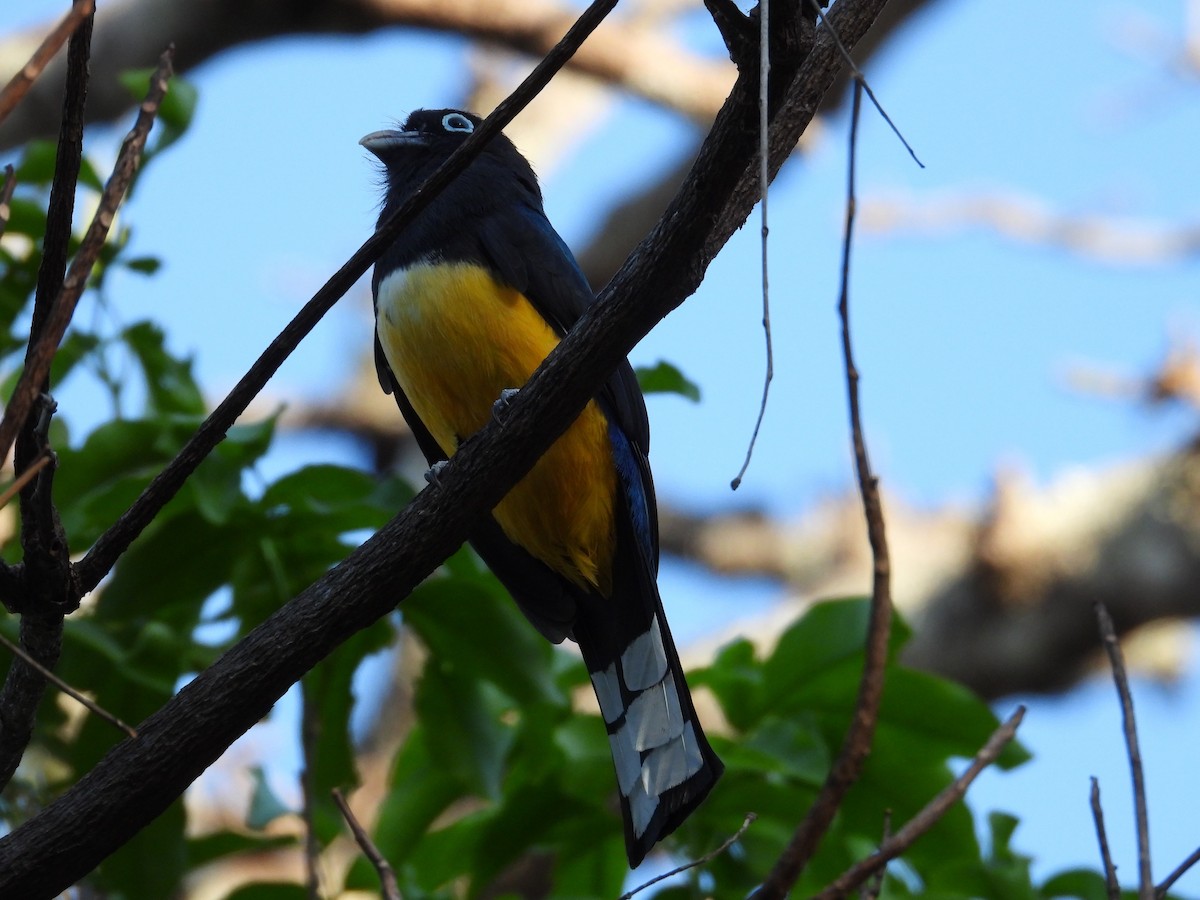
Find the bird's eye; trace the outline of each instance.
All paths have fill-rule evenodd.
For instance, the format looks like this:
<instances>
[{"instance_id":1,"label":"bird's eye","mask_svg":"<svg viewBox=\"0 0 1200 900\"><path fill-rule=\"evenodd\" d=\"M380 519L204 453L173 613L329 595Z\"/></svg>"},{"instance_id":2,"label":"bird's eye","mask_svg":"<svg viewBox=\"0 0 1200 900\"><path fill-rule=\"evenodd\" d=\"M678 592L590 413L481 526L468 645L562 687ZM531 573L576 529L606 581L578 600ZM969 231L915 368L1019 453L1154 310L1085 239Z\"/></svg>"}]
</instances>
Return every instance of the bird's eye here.
<instances>
[{"instance_id":1,"label":"bird's eye","mask_svg":"<svg viewBox=\"0 0 1200 900\"><path fill-rule=\"evenodd\" d=\"M460 113L450 113L443 117L442 122L442 126L446 131L455 132L469 133L473 132L474 126L470 119Z\"/></svg>"}]
</instances>

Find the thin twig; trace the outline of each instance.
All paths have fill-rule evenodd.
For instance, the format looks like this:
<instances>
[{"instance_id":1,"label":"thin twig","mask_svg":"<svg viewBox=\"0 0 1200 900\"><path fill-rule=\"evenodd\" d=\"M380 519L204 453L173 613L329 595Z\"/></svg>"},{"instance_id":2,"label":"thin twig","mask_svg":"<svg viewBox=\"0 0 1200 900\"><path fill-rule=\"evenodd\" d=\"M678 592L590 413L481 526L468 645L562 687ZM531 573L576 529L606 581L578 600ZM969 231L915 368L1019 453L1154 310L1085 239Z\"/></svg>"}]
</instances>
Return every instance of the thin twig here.
<instances>
[{"instance_id":1,"label":"thin twig","mask_svg":"<svg viewBox=\"0 0 1200 900\"><path fill-rule=\"evenodd\" d=\"M755 813L751 812L746 814L744 821L737 831L718 846L697 859L661 874L651 879L620 896L617 900L628 900L638 893L655 884L708 862L725 852L730 847L744 834L757 818Z\"/></svg>"},{"instance_id":2,"label":"thin twig","mask_svg":"<svg viewBox=\"0 0 1200 900\"><path fill-rule=\"evenodd\" d=\"M1166 897L1171 886L1193 866L1200 862L1200 848L1197 848L1169 875L1156 887L1156 897L1160 900Z\"/></svg>"},{"instance_id":3,"label":"thin twig","mask_svg":"<svg viewBox=\"0 0 1200 900\"><path fill-rule=\"evenodd\" d=\"M768 271L768 240L769 230L768 207L769 181L769 133L768 108L770 63L769 40L769 0L759 0L759 92L758 101L759 123L759 160L761 231L761 269L763 324L766 352L766 368L760 407L743 464L729 487L737 491L749 466L765 415L770 387L773 377L773 347L770 317Z\"/></svg>"},{"instance_id":4,"label":"thin twig","mask_svg":"<svg viewBox=\"0 0 1200 900\"><path fill-rule=\"evenodd\" d=\"M22 490L53 458L49 453L44 452L29 466L6 488L0 494L0 508L6 506L18 492Z\"/></svg>"},{"instance_id":5,"label":"thin twig","mask_svg":"<svg viewBox=\"0 0 1200 900\"><path fill-rule=\"evenodd\" d=\"M77 0L71 9L46 37L27 63L20 69L0 91L0 121L3 121L22 99L34 82L61 47L87 17L91 15L95 7L94 0Z\"/></svg>"},{"instance_id":6,"label":"thin twig","mask_svg":"<svg viewBox=\"0 0 1200 900\"><path fill-rule=\"evenodd\" d=\"M854 713L840 752L818 795L771 872L753 896L759 900L782 900L790 891L830 825L847 791L859 777L873 738L883 686L891 617L890 561L878 482L871 469L862 426L858 387L859 375L854 361L850 328L848 290L855 204L855 180L857 131L861 106L862 83L855 82L849 146L846 222L843 246L839 303L843 351L856 470L873 559L872 601L865 651L865 662Z\"/></svg>"},{"instance_id":7,"label":"thin twig","mask_svg":"<svg viewBox=\"0 0 1200 900\"><path fill-rule=\"evenodd\" d=\"M15 171L12 165L8 164L4 168L5 176L3 185L0 189L0 238L4 234L11 215L11 202L16 183Z\"/></svg>"},{"instance_id":8,"label":"thin twig","mask_svg":"<svg viewBox=\"0 0 1200 900\"><path fill-rule=\"evenodd\" d=\"M1098 780L1094 775L1091 779L1090 803L1105 876L1107 900L1119 900L1121 893L1115 865L1113 861L1108 841L1101 802L1101 794Z\"/></svg>"},{"instance_id":9,"label":"thin twig","mask_svg":"<svg viewBox=\"0 0 1200 900\"><path fill-rule=\"evenodd\" d=\"M142 150L166 90L174 51L172 46L162 54L157 68L150 80L150 89L140 107L135 125L123 142L116 164L101 196L98 208L78 249L36 344L27 356L26 365L0 422L0 459L6 455L18 430L28 415L68 326L94 264L102 249L119 205L136 171Z\"/></svg>"},{"instance_id":10,"label":"thin twig","mask_svg":"<svg viewBox=\"0 0 1200 900\"><path fill-rule=\"evenodd\" d=\"M0 633L0 645L2 645L53 684L63 693L76 700L95 715L119 729L132 738L138 738L137 731L118 717L108 712L92 700L72 687L27 653L21 647Z\"/></svg>"},{"instance_id":11,"label":"thin twig","mask_svg":"<svg viewBox=\"0 0 1200 900\"><path fill-rule=\"evenodd\" d=\"M872 876L867 879L860 889L861 900L877 900L882 890L886 873L886 860ZM884 819L880 847L885 846L892 836L892 809L884 809Z\"/></svg>"},{"instance_id":12,"label":"thin twig","mask_svg":"<svg viewBox=\"0 0 1200 900\"><path fill-rule=\"evenodd\" d=\"M897 126L885 110L873 92L863 73L854 61L852 57L823 11L818 0L808 0L819 18L821 23L828 31L840 54L851 71L853 80L865 91L874 106L913 159L921 169L926 167L918 157Z\"/></svg>"},{"instance_id":13,"label":"thin twig","mask_svg":"<svg viewBox=\"0 0 1200 900\"><path fill-rule=\"evenodd\" d=\"M1026 709L1021 706L992 734L964 772L938 794L892 836L874 853L852 866L815 896L811 900L840 900L895 858L900 855L947 814L953 805L960 801L975 778L998 758L1004 747L1013 739Z\"/></svg>"},{"instance_id":14,"label":"thin twig","mask_svg":"<svg viewBox=\"0 0 1200 900\"><path fill-rule=\"evenodd\" d=\"M401 206L327 281L259 357L225 399L213 411L169 464L156 476L137 499L97 541L75 568L83 592L93 589L135 539L175 495L195 469L215 447L298 344L419 213L476 157L488 142L533 100L555 73L563 67L587 37L615 6L616 0L595 0L526 78Z\"/></svg>"},{"instance_id":15,"label":"thin twig","mask_svg":"<svg viewBox=\"0 0 1200 900\"><path fill-rule=\"evenodd\" d=\"M1103 643L1109 659L1122 710L1123 727L1132 777L1138 850L1139 884L1138 890L1140 900L1154 900L1155 892L1151 871L1148 813L1144 774L1138 739L1132 699L1123 658L1110 615L1103 603L1097 602L1095 608Z\"/></svg>"},{"instance_id":16,"label":"thin twig","mask_svg":"<svg viewBox=\"0 0 1200 900\"><path fill-rule=\"evenodd\" d=\"M376 870L380 881L382 900L401 900L401 895L396 877L392 867L354 815L347 801L341 791L335 788L331 792L332 796L342 813L358 845L368 860Z\"/></svg>"}]
</instances>

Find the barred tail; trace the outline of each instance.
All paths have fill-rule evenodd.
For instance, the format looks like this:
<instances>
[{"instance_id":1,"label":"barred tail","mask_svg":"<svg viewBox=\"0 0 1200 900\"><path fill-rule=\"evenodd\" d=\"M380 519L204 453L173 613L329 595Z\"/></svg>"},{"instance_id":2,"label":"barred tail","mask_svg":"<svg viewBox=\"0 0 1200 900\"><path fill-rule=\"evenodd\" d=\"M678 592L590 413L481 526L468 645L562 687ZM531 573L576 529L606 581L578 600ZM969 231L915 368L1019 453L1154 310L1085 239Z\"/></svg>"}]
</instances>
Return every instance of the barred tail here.
<instances>
[{"instance_id":1,"label":"barred tail","mask_svg":"<svg viewBox=\"0 0 1200 900\"><path fill-rule=\"evenodd\" d=\"M653 845L676 829L703 800L723 771L723 765L711 749L698 719L653 581L653 606L637 597L625 607L616 596L605 609L581 610L574 632L584 656L607 729L618 783L630 867L637 867ZM631 620L644 619L651 610L649 625L629 639Z\"/></svg>"}]
</instances>

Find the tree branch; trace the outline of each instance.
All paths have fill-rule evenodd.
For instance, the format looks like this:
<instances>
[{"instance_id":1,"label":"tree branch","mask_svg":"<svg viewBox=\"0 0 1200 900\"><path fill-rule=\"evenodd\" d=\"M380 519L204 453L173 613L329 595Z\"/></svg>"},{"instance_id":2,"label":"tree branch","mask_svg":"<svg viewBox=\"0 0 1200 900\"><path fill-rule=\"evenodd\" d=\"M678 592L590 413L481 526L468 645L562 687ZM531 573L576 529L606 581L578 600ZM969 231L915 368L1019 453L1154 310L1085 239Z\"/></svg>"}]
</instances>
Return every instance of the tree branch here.
<instances>
[{"instance_id":1,"label":"tree branch","mask_svg":"<svg viewBox=\"0 0 1200 900\"><path fill-rule=\"evenodd\" d=\"M74 258L64 281L60 273L55 280L53 304L42 307L41 321L36 307L31 342L24 369L0 423L0 458L6 455L17 432L37 398L97 258L104 245L109 230L139 163L142 150L166 90L171 73L172 47L160 56L158 67L150 79L150 89L142 103L134 126L124 140L113 171L102 193L99 206ZM78 172L78 161L70 185L72 199ZM82 141L82 123L80 121L78 139ZM66 244L64 240L62 250L65 261ZM42 294L41 277L38 293Z\"/></svg>"},{"instance_id":2,"label":"tree branch","mask_svg":"<svg viewBox=\"0 0 1200 900\"><path fill-rule=\"evenodd\" d=\"M367 832L358 820L341 791L335 788L332 792L332 797L342 813L356 842L379 876L381 892L383 900L402 900L394 870L388 861L371 839Z\"/></svg>"},{"instance_id":3,"label":"tree branch","mask_svg":"<svg viewBox=\"0 0 1200 900\"><path fill-rule=\"evenodd\" d=\"M1123 658L1110 615L1102 602L1096 602L1095 612L1106 652L1109 657L1113 678L1121 705L1123 727L1132 778L1138 855L1138 892L1140 900L1155 900L1155 887L1152 879L1149 840L1148 810L1143 769L1132 699Z\"/></svg>"},{"instance_id":4,"label":"tree branch","mask_svg":"<svg viewBox=\"0 0 1200 900\"><path fill-rule=\"evenodd\" d=\"M1101 801L1101 794L1098 779L1092 776L1090 794L1090 807L1092 812L1105 879L1106 894L1109 900L1120 900L1121 891L1108 840Z\"/></svg>"},{"instance_id":5,"label":"tree branch","mask_svg":"<svg viewBox=\"0 0 1200 900\"><path fill-rule=\"evenodd\" d=\"M0 894L33 898L51 895L72 883L163 810L239 735L260 719L296 679L347 638L384 615L462 542L475 522L496 503L588 402L598 385L643 334L693 292L713 256L748 215L757 195L754 172L754 84L740 77L679 197L610 285L512 401L504 426L493 422L459 449L435 486L422 491L404 511L333 570L252 631L139 727L140 739L119 744L59 800L0 841ZM804 61L775 55L775 69L781 84L771 132L772 172L781 165L841 65L830 41L822 39ZM844 42L854 44L883 5L883 0L844 0L835 19Z\"/></svg>"},{"instance_id":6,"label":"tree branch","mask_svg":"<svg viewBox=\"0 0 1200 900\"><path fill-rule=\"evenodd\" d=\"M15 469L29 470L47 443L45 430L27 419L34 403L48 386L48 367L35 371L31 359L37 341L43 340L56 295L63 281L72 230L76 185L82 161L83 122L87 93L92 17L89 13L71 34L67 56L67 80L62 101L58 144L30 330L30 341L21 378L32 386L23 405L14 393L0 422L0 459L6 459L13 441L20 435L15 456ZM61 653L62 617L69 605L63 602L70 564L49 491L52 482L47 472L41 472L22 489L20 502L21 538L25 559L20 572L0 562L4 585L11 589L4 598L6 605L22 613L19 640L26 655L44 669L53 669ZM46 690L47 680L37 668L14 656L0 692L0 787L9 783L32 736L35 712Z\"/></svg>"},{"instance_id":7,"label":"tree branch","mask_svg":"<svg viewBox=\"0 0 1200 900\"><path fill-rule=\"evenodd\" d=\"M871 613L866 641L864 665L854 715L838 755L818 795L762 886L752 896L758 900L781 900L788 894L825 835L847 791L857 781L872 744L883 689L892 609L889 552L877 478L871 469L862 426L857 370L852 347L849 312L850 260L855 209L855 169L858 125L863 86L856 81L851 121L848 179L839 304L843 355L856 471L873 562ZM833 27L825 28L834 44L840 44Z\"/></svg>"},{"instance_id":8,"label":"tree branch","mask_svg":"<svg viewBox=\"0 0 1200 900\"><path fill-rule=\"evenodd\" d=\"M892 835L883 842L877 851L854 865L811 900L840 900L866 881L873 873L881 872L887 862L899 856L944 816L954 804L960 801L977 775L997 759L1004 748L1014 737L1026 710L1020 705L1015 712L993 733L965 771Z\"/></svg>"},{"instance_id":9,"label":"tree branch","mask_svg":"<svg viewBox=\"0 0 1200 900\"><path fill-rule=\"evenodd\" d=\"M78 0L71 9L50 31L26 64L13 76L0 92L0 123L6 118L18 104L61 47L94 11L94 0Z\"/></svg>"}]
</instances>

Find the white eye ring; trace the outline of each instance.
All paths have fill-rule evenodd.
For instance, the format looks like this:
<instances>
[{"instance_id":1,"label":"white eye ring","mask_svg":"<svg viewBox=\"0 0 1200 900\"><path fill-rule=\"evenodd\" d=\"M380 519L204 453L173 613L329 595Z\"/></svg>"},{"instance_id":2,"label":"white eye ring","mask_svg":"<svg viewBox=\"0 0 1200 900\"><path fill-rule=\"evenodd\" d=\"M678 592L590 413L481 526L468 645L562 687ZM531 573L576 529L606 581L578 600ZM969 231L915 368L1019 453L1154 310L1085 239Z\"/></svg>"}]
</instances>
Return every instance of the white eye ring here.
<instances>
[{"instance_id":1,"label":"white eye ring","mask_svg":"<svg viewBox=\"0 0 1200 900\"><path fill-rule=\"evenodd\" d=\"M469 133L473 132L474 126L470 119L460 113L450 113L443 117L442 124L445 131L456 132Z\"/></svg>"}]
</instances>

